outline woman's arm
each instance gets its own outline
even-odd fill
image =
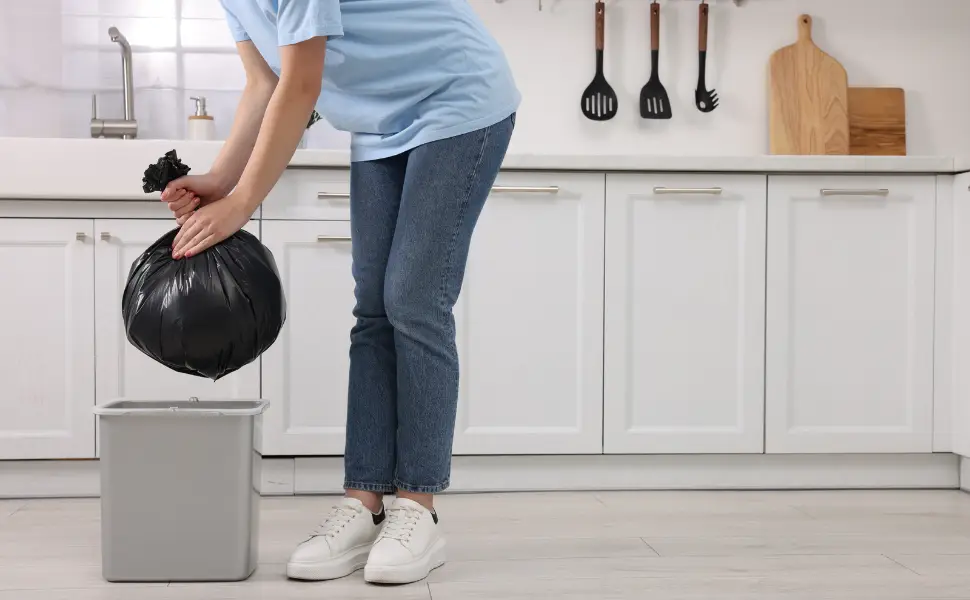
[[[230,175],[242,160],[245,164],[233,192],[224,199],[201,207],[186,220],[176,237],[173,254],[177,258],[194,255],[221,241],[241,228],[280,178],[298,145],[320,93],[326,48],[326,38],[320,36],[296,44],[280,46],[281,75],[269,101],[250,154],[245,155],[237,148],[245,148],[244,139],[239,140],[231,152],[224,149],[220,155],[221,167]]]
[[[311,114],[320,95],[326,48],[326,37],[316,37],[297,44],[280,47],[281,76],[267,108],[252,154],[243,172],[234,194],[250,214],[259,206],[279,179],[290,161],[305,131]]]
[[[278,81],[276,75],[262,57],[253,43],[249,40],[237,43],[237,49],[246,73],[246,82],[229,136],[208,173],[183,177],[171,182],[162,193],[161,200],[167,202],[179,224],[183,224],[191,213],[200,205],[224,198],[236,186],[255,145],[261,123]]]
[[[215,175],[223,186],[223,196],[228,194],[237,184],[252,153],[267,109],[278,83],[278,78],[262,57],[252,41],[237,42],[237,49],[242,61],[246,75],[246,84],[241,97],[229,136],[209,172]]]

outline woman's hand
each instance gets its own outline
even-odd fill
[[[190,175],[171,181],[161,195],[161,200],[167,203],[169,208],[173,213],[179,225],[183,225],[193,211],[202,206],[206,205],[224,197],[229,191],[225,187],[221,178],[211,172],[203,175]]]
[[[186,218],[174,240],[172,256],[176,259],[193,256],[224,240],[241,229],[248,221],[251,215],[247,210],[245,203],[231,196],[211,202],[186,216]]]
[[[177,189],[168,194],[168,207],[173,213],[178,225],[182,225],[193,211],[199,207],[201,203],[201,199],[189,190],[183,189]]]

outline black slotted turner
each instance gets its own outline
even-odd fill
[[[650,79],[640,92],[640,115],[646,119],[671,119],[672,113],[668,95],[659,78],[660,13],[660,4],[654,0],[650,7],[651,19],[651,58],[652,70]]]
[[[606,80],[603,71],[603,58],[605,42],[605,3],[600,0],[595,3],[596,61],[596,73],[593,80],[584,92],[581,101],[581,109],[584,115],[589,119],[597,121],[603,121],[611,119],[616,115],[618,102],[617,97],[613,89]]]

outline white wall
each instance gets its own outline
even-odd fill
[[[579,97],[594,73],[593,0],[543,0],[544,11],[537,11],[538,0],[470,0],[506,49],[525,97],[513,142],[514,151],[540,153],[754,155],[767,152],[765,70],[771,51],[795,40],[797,15],[807,11],[815,17],[815,42],[846,65],[852,85],[900,86],[907,89],[909,154],[942,155],[970,153],[970,112],[966,105],[970,95],[970,1],[958,0],[745,0],[740,8],[728,0],[717,0],[712,10],[709,83],[717,87],[722,105],[712,114],[700,114],[692,105],[696,78],[697,0],[661,0],[663,17],[661,76],[675,105],[672,122],[643,122],[635,109],[639,92],[649,75],[648,0],[607,0],[606,76],[619,95],[620,113],[612,122],[594,124],[579,113]],[[181,137],[192,93],[204,93],[224,135],[243,79],[222,22],[218,0],[0,0],[0,135],[86,137],[92,89],[103,91],[102,113],[117,115],[120,110],[120,64],[116,48],[107,40],[106,27],[117,24],[136,47],[137,114],[144,137]],[[346,139],[320,124],[311,131],[310,146],[341,147]]]

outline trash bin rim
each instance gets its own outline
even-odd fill
[[[256,416],[261,414],[269,407],[270,401],[263,399],[252,400],[238,399],[214,400],[207,399],[200,401],[194,398],[183,400],[166,400],[130,399],[120,398],[92,408],[96,416],[171,416],[175,415],[192,416]],[[129,405],[134,404],[155,404],[174,402],[184,404],[188,402],[204,404],[204,406],[194,407],[180,406],[140,408]],[[216,406],[223,402],[242,403],[252,404],[251,408],[224,408]]]

